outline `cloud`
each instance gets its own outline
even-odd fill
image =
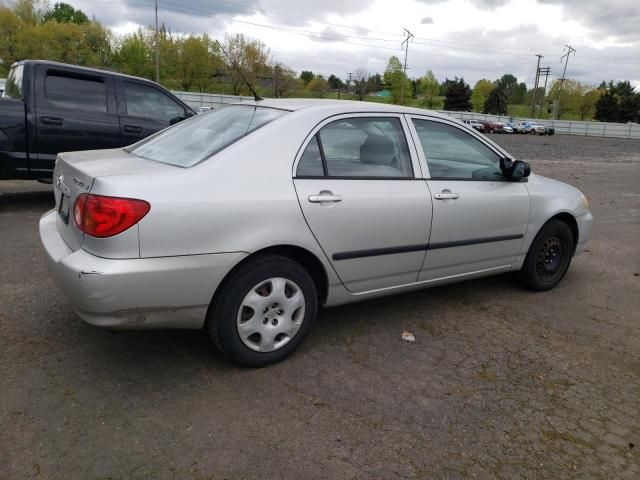
[[[539,0],[541,4],[557,5],[562,7],[564,17],[568,19],[576,19],[599,32],[613,36],[623,40],[635,42],[640,41],[640,5],[637,0],[609,0],[605,3],[600,0]]]
[[[433,24],[434,22],[434,20],[430,17],[424,17],[421,21],[420,23],[423,24]]]

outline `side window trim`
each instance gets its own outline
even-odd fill
[[[329,177],[327,164],[324,149],[322,142],[322,140],[318,130],[315,134],[314,137],[315,137],[318,144],[323,169],[324,177],[327,178]]]
[[[453,122],[437,117],[426,116],[411,114],[407,114],[407,119],[410,131],[417,148],[421,166],[424,170],[426,179],[431,180],[461,181],[498,182],[510,182],[510,180],[505,178],[492,179],[476,178],[452,177],[432,177],[430,171],[427,159],[421,142],[414,124],[413,119],[418,120],[435,122],[456,128],[480,142],[500,158],[505,158],[505,153],[496,149],[494,146],[487,142],[485,138],[480,134],[474,131],[470,132]]]
[[[317,123],[303,142],[295,158],[292,170],[294,179],[320,179],[343,180],[399,180],[403,181],[412,180],[423,180],[425,176],[423,167],[420,161],[417,145],[411,132],[412,125],[407,119],[405,114],[393,112],[382,112],[356,112],[336,114],[326,118]],[[412,171],[412,176],[329,176],[326,161],[324,150],[319,133],[321,129],[327,125],[336,121],[349,119],[352,118],[396,118],[400,123],[409,158]],[[320,149],[324,173],[324,176],[298,176],[297,172],[300,161],[309,144],[316,137]]]

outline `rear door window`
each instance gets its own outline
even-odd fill
[[[318,133],[319,147],[328,177],[347,178],[413,178],[413,169],[406,139],[400,119],[393,117],[356,117],[337,120],[326,125]],[[314,176],[320,173],[315,145],[311,142],[300,161],[297,174],[304,176],[313,169]]]
[[[61,108],[69,108],[102,112],[107,112],[107,93],[106,86],[103,79],[98,77],[78,77],[50,71],[46,73],[44,97],[50,105]]]

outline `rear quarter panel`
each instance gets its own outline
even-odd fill
[[[271,246],[290,245],[301,247],[311,252],[323,263],[331,285],[340,283],[305,221],[299,205],[292,178],[292,167],[297,152],[307,134],[317,122],[314,116],[292,112],[265,126],[207,160],[190,168],[173,167],[166,171],[159,171],[150,176],[138,175],[102,177],[94,184],[95,192],[118,196],[144,199],[151,204],[151,210],[138,224],[141,258],[233,252],[252,253]]]

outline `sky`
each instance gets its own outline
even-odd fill
[[[414,35],[408,46],[407,74],[411,77],[421,77],[430,68],[438,79],[462,77],[472,85],[481,78],[492,80],[510,72],[531,87],[535,77],[537,54],[542,54],[541,67],[551,67],[551,80],[562,75],[563,64],[560,59],[569,44],[577,51],[570,56],[566,75],[588,85],[597,85],[603,80],[630,80],[640,91],[640,0],[478,0],[159,0],[159,22],[165,24],[172,32],[200,34],[205,32],[218,39],[239,33],[261,41],[269,48],[273,59],[297,71],[308,70],[327,76],[333,74],[344,79],[358,68],[382,74],[390,56],[395,55],[404,60],[403,36],[405,28]],[[124,34],[154,23],[154,0],[64,0],[100,21],[116,34]]]

